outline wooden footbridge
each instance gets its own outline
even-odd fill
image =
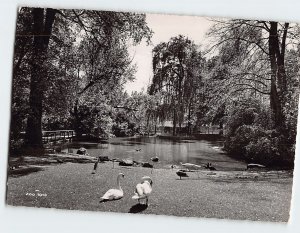
[[[54,131],[42,131],[42,135],[43,143],[51,143],[51,142],[55,143],[59,141],[65,142],[70,141],[76,136],[74,130],[58,130]]]

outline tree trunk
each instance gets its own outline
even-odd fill
[[[176,117],[177,119],[176,114],[176,108],[174,108],[173,115],[173,136],[177,135],[176,134],[176,126],[177,122]]]
[[[33,20],[33,30],[32,32],[34,36],[33,45],[33,53],[31,61],[31,78],[30,82],[29,111],[29,115],[27,121],[27,125],[25,139],[25,144],[30,147],[43,147],[42,140],[42,123],[43,101],[43,95],[45,86],[45,82],[46,72],[44,65],[46,59],[48,46],[55,17],[55,13],[56,13],[54,9],[47,9],[46,12],[46,17],[45,17],[43,8],[35,8],[32,10]]]
[[[155,136],[157,132],[157,119],[158,121],[157,113],[155,113]]]
[[[82,136],[82,130],[80,129],[81,121],[81,120],[78,113],[78,105],[79,101],[78,98],[77,98],[74,105],[74,125],[73,125],[76,135],[77,139],[81,138]]]
[[[191,135],[192,131],[191,133],[191,121],[190,123],[191,119],[191,113],[192,99],[190,99],[188,109],[188,122],[187,131],[188,135]]]
[[[282,47],[282,51],[280,51],[278,35],[278,22],[270,22],[269,46],[269,56],[271,67],[271,82],[270,101],[270,105],[273,113],[274,123],[274,128],[278,128],[280,131],[284,127],[285,121],[282,107],[282,103],[284,103],[284,98],[286,91],[286,76],[284,64],[284,60],[285,44],[286,35],[284,32],[283,39],[284,44]],[[287,31],[287,26],[286,29]]]
[[[150,118],[150,114],[147,114],[147,124],[146,122],[147,133],[149,136],[149,124]]]

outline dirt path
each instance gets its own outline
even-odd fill
[[[292,186],[292,174],[288,172],[223,172],[219,171],[211,172],[206,170],[188,173],[190,177],[180,180],[173,169],[155,169],[152,174],[150,168],[132,167],[128,168],[116,166],[112,169],[112,162],[99,164],[96,174],[92,175],[93,164],[64,163],[59,165],[41,167],[41,171],[18,177],[8,177],[7,204],[18,206],[30,206],[81,210],[152,214],[199,217],[270,221],[279,221],[284,222],[288,221]],[[153,180],[153,191],[148,208],[137,205],[137,202],[131,199],[135,186],[139,182],[141,177],[147,175],[151,176]],[[116,187],[116,175],[122,171],[125,175],[122,185],[125,195],[121,200],[103,203],[99,203],[99,198],[110,188]]]

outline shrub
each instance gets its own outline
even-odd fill
[[[225,150],[229,153],[235,156],[235,157],[244,158],[247,152],[246,147],[248,145],[251,143],[255,143],[256,140],[260,137],[264,135],[264,129],[258,126],[247,125],[243,125],[239,127],[238,127],[233,136],[225,139]]]
[[[278,149],[273,142],[275,140],[271,140],[267,137],[264,136],[259,138],[255,141],[252,141],[245,147],[246,151],[245,156],[246,156],[246,160],[250,162],[255,162],[262,163],[268,165],[269,165],[275,161],[273,160],[277,160],[276,158],[280,156],[279,153]]]
[[[225,133],[225,138],[224,149],[231,155],[238,158],[246,160],[248,162],[262,163],[268,166],[291,167],[293,166],[294,154],[294,137],[287,137],[283,135],[290,135],[288,134],[281,133],[276,130],[272,129],[271,113],[269,109],[250,100],[248,101],[237,103],[230,108],[228,112]]]

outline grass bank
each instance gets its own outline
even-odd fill
[[[217,171],[213,172],[205,170],[189,173],[189,177],[181,180],[176,174],[176,170],[168,169],[153,169],[138,167],[121,167],[115,164],[114,169],[111,161],[99,164],[96,174],[91,174],[93,167],[92,161],[85,163],[69,162],[62,163],[40,165],[41,170],[21,176],[9,175],[7,185],[7,205],[40,207],[77,210],[100,211],[168,215],[192,217],[225,218],[230,219],[286,222],[288,220],[292,186],[292,173],[287,171],[263,171],[259,172],[241,171]],[[153,192],[150,198],[148,207],[138,205],[136,201],[131,199],[135,186],[145,174],[153,178]],[[103,203],[99,203],[99,198],[110,188],[116,187],[116,177],[119,172],[123,172],[126,176],[122,181],[122,185],[125,195],[121,200]]]

